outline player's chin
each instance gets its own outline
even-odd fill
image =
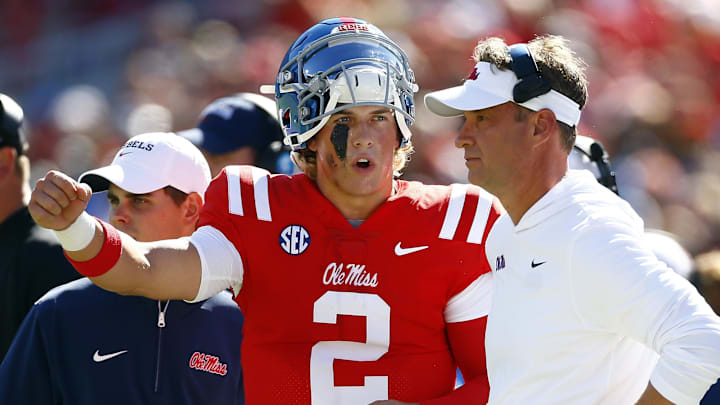
[[[376,193],[383,188],[384,182],[383,176],[378,172],[365,175],[353,176],[354,178],[346,184],[346,188],[349,193],[359,196],[375,194]]]

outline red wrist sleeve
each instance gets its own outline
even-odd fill
[[[113,226],[98,219],[103,229],[104,235],[104,240],[100,251],[96,256],[89,260],[80,262],[72,259],[64,252],[66,258],[81,275],[88,277],[96,277],[106,273],[116,264],[120,257],[122,249],[122,243],[120,233]]]

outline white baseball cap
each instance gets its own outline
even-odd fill
[[[446,117],[462,115],[464,111],[474,111],[492,107],[509,102],[514,102],[513,89],[519,80],[513,71],[498,69],[494,64],[487,62],[478,62],[475,66],[474,70],[462,85],[426,94],[424,100],[428,109],[435,114]],[[563,122],[572,127],[578,124],[581,113],[579,105],[568,97],[554,90],[550,90],[549,92],[517,104],[534,111],[545,109],[553,111],[557,120]]]
[[[163,188],[167,186],[171,186],[187,194],[198,192],[202,197],[211,180],[210,170],[206,160],[198,148],[189,141],[173,133],[146,133],[130,138],[119,150],[110,165],[85,172],[79,177],[79,181],[88,184],[94,192],[106,191],[111,183],[131,193],[140,194],[149,193]]]

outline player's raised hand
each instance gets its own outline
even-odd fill
[[[63,173],[56,171],[49,171],[43,178],[38,181],[31,195],[29,206],[29,212],[37,224],[45,228],[56,230],[63,230],[73,223],[76,219],[85,209],[92,193],[88,185],[79,183]]]

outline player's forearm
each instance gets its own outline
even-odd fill
[[[194,299],[199,285],[200,267],[199,258],[195,249],[186,239],[168,240],[153,242],[138,242],[128,235],[118,231],[110,225],[96,221],[95,233],[89,245],[78,251],[66,251],[66,254],[77,271],[89,277],[95,284],[106,290],[125,295],[139,295],[155,299]],[[108,239],[115,241],[108,244]]]
[[[463,322],[447,323],[447,334],[453,353],[466,380],[464,385],[448,394],[438,398],[421,402],[421,405],[481,404],[486,404],[489,397],[489,386],[486,363],[484,340],[487,323],[487,316]]]
[[[111,257],[107,260],[101,260],[99,256],[103,250],[109,250],[106,241],[107,236],[99,221],[93,219],[90,226],[94,227],[94,234],[87,246],[79,250],[69,250],[64,246],[66,255],[78,272],[88,277],[97,285],[106,290],[127,295],[137,294],[143,283],[142,270],[146,261],[145,252],[141,252],[140,244],[130,237],[119,232],[115,231],[122,241],[118,257]],[[78,230],[74,233],[80,233],[86,231]],[[64,235],[59,235],[62,241]]]

